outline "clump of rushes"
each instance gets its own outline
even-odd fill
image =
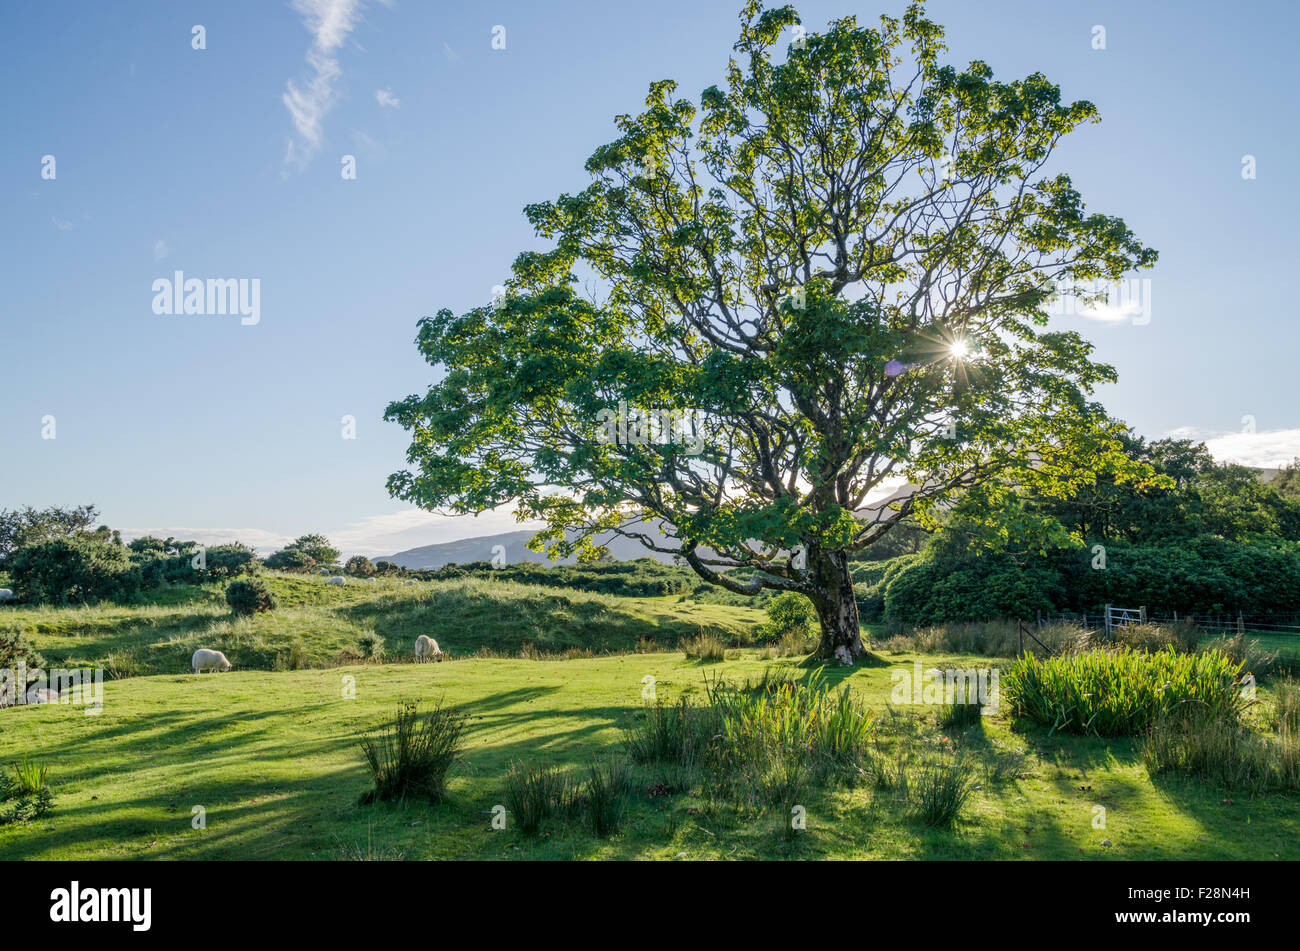
[[[939,762],[927,763],[909,782],[907,786],[912,804],[912,816],[931,827],[946,827],[954,824],[970,796],[973,786],[973,772],[966,762],[959,760],[950,764]]]
[[[10,764],[9,772],[0,772],[0,826],[30,822],[47,814],[53,807],[53,796],[47,782],[48,766],[28,759]]]
[[[461,749],[466,721],[466,715],[439,702],[427,713],[421,713],[416,704],[404,704],[399,708],[393,725],[381,734],[363,739],[362,748],[374,786],[361,799],[362,805],[379,801],[402,801],[408,798],[422,798],[435,804],[445,797],[447,774]]]
[[[725,659],[725,646],[717,637],[702,631],[694,637],[683,642],[682,647],[687,659],[699,660],[705,662],[718,662]]]
[[[965,728],[979,723],[982,715],[982,704],[979,697],[978,684],[970,679],[961,679],[956,683],[951,700],[940,707],[938,714],[938,722],[940,726],[948,728]]]
[[[1001,695],[1013,714],[1052,727],[1052,731],[1105,736],[1132,735],[1145,731],[1156,719],[1185,704],[1197,704],[1209,716],[1227,721],[1237,721],[1251,701],[1244,696],[1241,684],[1242,663],[1215,649],[1193,654],[1180,654],[1170,649],[1148,654],[1126,648],[1115,651],[1097,650],[1043,660],[1028,654],[1020,656],[1001,678]]]
[[[614,833],[622,823],[627,810],[632,783],[630,769],[625,761],[612,760],[604,764],[592,764],[584,790],[584,800],[592,830],[598,836],[604,838]]]
[[[1145,764],[1152,775],[1169,772],[1185,774],[1219,786],[1254,793],[1273,791],[1294,792],[1300,789],[1300,734],[1283,720],[1274,734],[1261,734],[1240,720],[1224,719],[1193,705],[1162,714],[1146,733],[1143,750]]]
[[[562,803],[573,803],[572,793],[564,775],[553,767],[534,768],[513,763],[506,777],[506,804],[509,814],[523,835],[531,837],[539,833],[543,821],[549,818]]]

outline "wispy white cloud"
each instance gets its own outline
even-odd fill
[[[52,216],[51,220],[55,227],[60,230],[71,230],[74,226],[72,222],[68,220],[59,218],[56,216]]]
[[[322,142],[324,119],[337,99],[336,84],[342,73],[336,54],[351,33],[360,17],[361,0],[293,0],[293,8],[301,17],[313,41],[306,58],[313,74],[304,87],[299,87],[291,78],[281,99],[290,113],[297,139],[290,138],[285,157],[286,163],[294,162],[301,165],[310,159]]]
[[[160,239],[153,245],[153,253],[155,262],[161,261],[169,254],[171,250],[167,243],[164,239]]]
[[[1260,468],[1278,468],[1287,465],[1300,456],[1300,428],[1252,432],[1228,432],[1199,429],[1192,427],[1182,427],[1164,434],[1167,438],[1188,439],[1204,443],[1213,458],[1219,462],[1230,462]]]
[[[400,107],[400,99],[392,95],[391,89],[380,89],[375,92],[376,100],[381,107],[390,107],[395,109]]]
[[[443,53],[448,62],[453,63],[453,64],[459,61],[460,55],[444,41],[443,46]]]

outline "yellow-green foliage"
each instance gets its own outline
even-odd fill
[[[1043,660],[1027,654],[1018,659],[1001,679],[1001,696],[1014,714],[1052,727],[1053,731],[1109,736],[1134,734],[1144,730],[1158,717],[1183,704],[1197,704],[1210,716],[1236,720],[1246,705],[1240,681],[1241,663],[1214,649],[1193,655],[1175,653],[1171,648],[1150,654],[1124,648],[1115,651],[1097,650]]]

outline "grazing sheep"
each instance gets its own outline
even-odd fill
[[[403,583],[403,586],[414,586],[415,582],[410,580],[408,580]]]
[[[5,602],[14,600],[15,598],[14,592],[10,589],[6,588],[0,588],[0,602]]]
[[[193,655],[192,660],[193,671],[196,675],[205,670],[220,671],[229,671],[232,666],[223,653],[219,651],[204,649],[197,649]]]
[[[426,635],[420,635],[415,641],[415,655],[417,663],[423,663],[430,659],[440,662],[444,659],[444,655],[436,641]]]
[[[326,576],[330,574],[329,569],[325,568],[321,568],[318,573],[321,575]]]
[[[342,586],[346,585],[346,579],[341,576],[333,576],[328,579],[326,583],[329,585]]]

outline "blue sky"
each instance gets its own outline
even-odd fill
[[[325,531],[350,552],[373,554],[516,527],[508,513],[446,521],[387,498],[383,480],[404,463],[406,433],[380,420],[385,406],[433,381],[412,343],[417,319],[444,306],[458,311],[486,301],[519,251],[540,246],[521,215],[523,205],[584,186],[583,160],[614,135],[613,116],[639,109],[650,81],[674,77],[689,98],[719,79],[735,36],[739,2],[363,3],[352,1],[92,4],[52,2],[14,6],[0,41],[0,239],[4,343],[0,374],[0,507],[94,502],[111,526],[213,540],[235,536],[265,549],[306,531]],[[1151,278],[1151,322],[1058,319],[1084,332],[1121,377],[1100,395],[1110,410],[1149,437],[1175,432],[1206,438],[1217,455],[1269,466],[1300,453],[1300,407],[1289,277],[1299,252],[1300,195],[1291,176],[1300,146],[1290,68],[1299,16],[1291,2],[1065,2],[930,0],[930,15],[946,26],[950,62],[985,59],[1004,80],[1041,69],[1071,97],[1096,102],[1104,121],[1067,137],[1058,158],[1093,209],[1121,215],[1161,256]],[[154,314],[152,283],[181,269],[188,277],[259,279],[260,322],[244,327],[238,317],[168,317]],[[902,0],[821,0],[796,4],[810,30],[848,12],[865,21],[903,10]],[[342,156],[356,156],[356,180],[340,177]],[[1242,156],[1255,156],[1257,178],[1242,179]],[[192,26],[203,25],[207,49],[192,49]],[[342,439],[344,415],[356,417],[356,439]],[[505,26],[505,50],[492,49],[494,26]],[[1095,25],[1106,28],[1106,49],[1092,48]],[[55,158],[54,180],[41,178],[45,155]],[[55,417],[55,439],[42,439],[45,417]]]

